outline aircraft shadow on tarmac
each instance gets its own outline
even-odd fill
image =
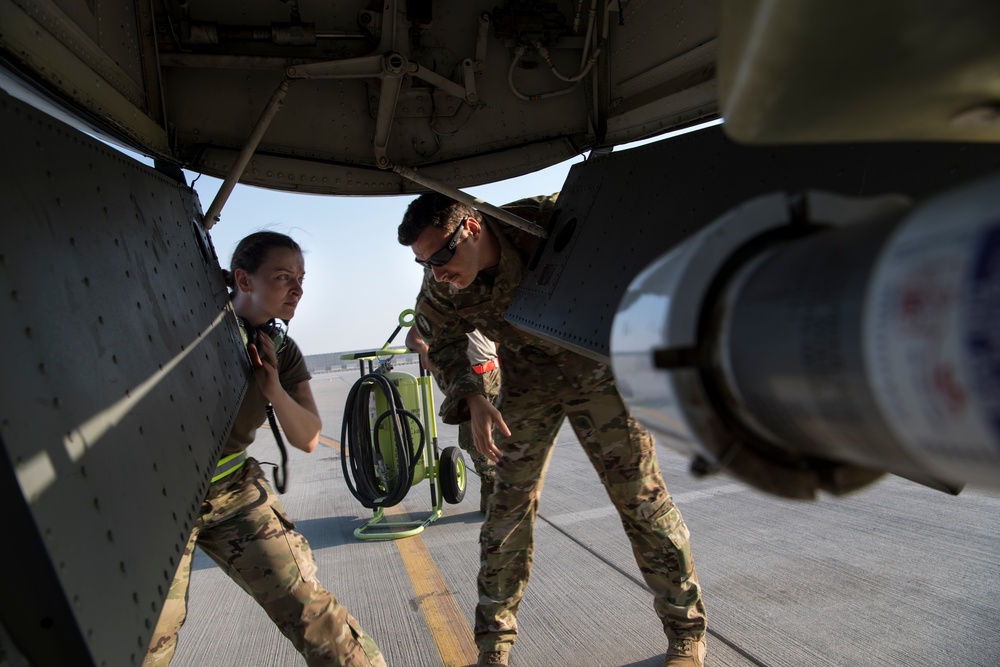
[[[313,551],[342,546],[356,541],[353,535],[353,530],[362,523],[356,516],[332,516],[316,519],[308,519],[296,521],[295,526],[296,531],[304,535]],[[209,556],[200,549],[196,549],[192,562],[192,572],[217,567]]]

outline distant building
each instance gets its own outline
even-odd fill
[[[323,353],[325,354],[304,355],[305,361],[308,369],[310,373],[327,372],[334,370],[339,370],[348,367],[344,364],[353,363],[339,360],[340,353]]]
[[[370,352],[371,348],[350,351],[309,355],[304,355],[305,362],[310,373],[314,374],[318,373],[348,370],[358,370],[359,362],[353,359],[340,359],[344,355],[351,355],[361,352]],[[393,361],[395,366],[409,365],[418,363],[418,356],[415,352],[411,354],[397,355]]]

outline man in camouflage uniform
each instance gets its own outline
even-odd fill
[[[495,487],[480,536],[481,558],[475,626],[480,665],[506,665],[508,653],[517,636],[516,614],[528,580],[533,557],[533,531],[546,465],[563,419],[567,417],[617,509],[643,577],[654,593],[654,606],[670,642],[664,667],[704,667],[707,618],[690,550],[688,530],[664,485],[651,436],[630,416],[618,392],[609,367],[514,327],[503,318],[540,239],[524,231],[504,226],[468,206],[432,192],[411,202],[398,231],[400,244],[412,247],[416,260],[427,268],[416,306],[415,326],[428,345],[433,371],[446,396],[440,411],[446,424],[470,420],[477,449],[497,463]],[[469,370],[466,333],[475,329],[497,342],[504,376],[499,409],[487,401],[480,377]],[[526,200],[504,207],[522,217],[547,226],[556,196]]]
[[[469,342],[467,354],[473,371],[482,377],[485,396],[491,403],[495,403],[501,389],[501,375],[496,344],[477,331],[468,333]],[[458,444],[461,449],[469,454],[477,474],[480,478],[480,512],[485,514],[487,499],[494,488],[495,470],[494,463],[475,447],[470,421],[463,421],[459,426]],[[405,340],[408,349],[419,353],[424,366],[430,370],[430,363],[427,355],[428,347],[420,337],[415,327],[410,327]]]

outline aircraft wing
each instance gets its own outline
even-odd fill
[[[588,151],[598,151],[722,115],[731,138],[756,143],[817,143],[868,140],[997,141],[1000,131],[995,63],[1000,54],[1000,6],[988,0],[967,0],[916,7],[904,0],[851,5],[840,2],[755,1],[655,2],[634,0],[415,2],[178,2],[173,0],[109,3],[2,0],[0,50],[6,68],[86,120],[93,129],[147,155],[221,178],[228,173],[250,141],[258,142],[240,180],[268,188],[327,194],[394,194],[426,190],[392,170],[399,165],[453,187],[492,182],[534,171]]]

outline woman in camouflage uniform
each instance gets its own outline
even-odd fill
[[[304,263],[300,247],[290,237],[272,232],[258,232],[243,239],[237,246],[226,277],[236,314],[245,322],[250,338],[248,349],[255,368],[211,484],[177,570],[142,665],[168,665],[176,648],[177,636],[186,616],[186,603],[194,546],[198,545],[260,605],[311,666],[382,667],[386,664],[375,642],[361,630],[360,625],[316,579],[316,564],[306,539],[296,532],[254,458],[247,457],[246,450],[266,418],[266,406],[271,403],[289,443],[309,453],[318,445],[321,422],[309,385],[310,376],[299,348],[289,337],[272,337],[257,330],[270,322],[291,320],[303,292]],[[256,662],[248,656],[245,664]]]

